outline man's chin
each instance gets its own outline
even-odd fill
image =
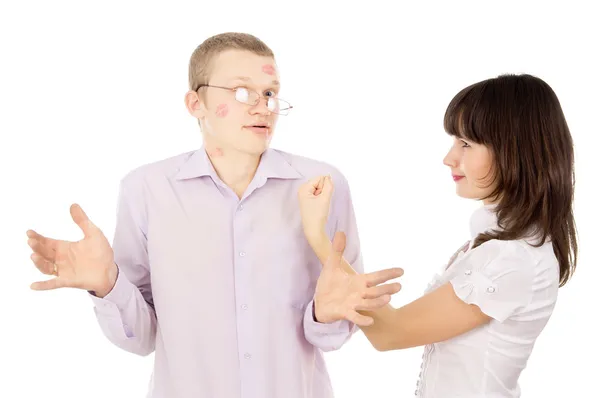
[[[266,143],[259,144],[247,145],[239,148],[238,150],[241,152],[251,156],[259,156],[263,154],[269,147],[269,142],[264,142]]]
[[[261,154],[265,151],[270,147],[271,140],[270,136],[269,138],[260,140],[257,140],[248,145],[247,147],[249,151],[254,153]]]

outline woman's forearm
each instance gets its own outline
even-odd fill
[[[373,311],[358,311],[362,314],[374,318],[374,323],[370,326],[360,328],[376,350],[383,351],[409,348],[447,340],[484,325],[492,319],[476,305],[469,304],[457,296],[452,283],[448,282],[433,291],[408,304],[396,309],[389,305]],[[325,236],[317,239],[312,239],[310,243],[322,263],[326,262],[333,247],[332,243]],[[342,256],[342,268],[353,276],[357,274]]]

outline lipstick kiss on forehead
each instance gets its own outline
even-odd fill
[[[275,73],[275,69],[273,65],[269,64],[266,64],[262,66],[262,71],[267,74],[270,75],[274,75]]]
[[[219,104],[215,112],[215,115],[222,118],[226,116],[228,113],[228,105],[226,104]]]

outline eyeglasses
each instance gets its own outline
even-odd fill
[[[231,91],[235,94],[235,100],[241,103],[253,106],[257,105],[261,99],[261,95],[256,91],[243,87],[233,88],[203,84],[199,86],[197,90],[203,87],[209,87],[223,89]],[[283,116],[288,115],[293,106],[286,101],[275,97],[266,97],[267,103],[267,109],[271,112]]]

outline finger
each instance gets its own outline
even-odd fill
[[[336,268],[340,266],[345,248],[346,242],[346,238],[344,233],[338,231],[334,236],[333,242],[332,249],[329,255],[325,264],[324,268],[328,268],[332,269]]]
[[[401,283],[391,283],[389,284],[381,285],[373,287],[367,289],[363,297],[366,299],[374,299],[381,296],[388,295],[392,295],[398,293],[401,289]]]
[[[83,210],[78,204],[73,204],[70,208],[70,212],[73,220],[79,227],[82,231],[86,237],[91,235],[94,225]]]
[[[40,234],[33,230],[28,230],[26,233],[28,237],[28,238],[37,240],[39,242],[53,250],[56,250],[56,247],[59,241],[60,240],[53,239]]]
[[[31,254],[31,259],[34,264],[38,270],[44,274],[49,275],[53,275],[54,273],[54,263],[45,259],[40,255],[36,253]]]
[[[392,268],[370,273],[366,275],[367,286],[371,287],[380,284],[389,280],[397,278],[404,274],[403,268]]]
[[[374,310],[382,307],[388,304],[391,300],[391,295],[384,295],[373,299],[363,299],[356,305],[355,310],[360,311],[365,311]]]
[[[325,185],[325,178],[322,176],[320,176],[318,181],[315,187],[313,194],[316,196],[320,195],[323,189],[324,183]]]
[[[298,191],[298,193],[304,196],[313,196],[315,191],[317,188],[321,177],[314,177],[305,183],[301,185]]]
[[[335,233],[333,241],[333,250],[342,254],[345,249],[346,245],[346,236],[344,232],[340,231],[339,231]]]
[[[47,244],[45,244],[38,240],[34,238],[30,238],[27,243],[34,252],[34,253],[39,255],[48,261],[55,262],[56,256],[56,251]]]
[[[369,326],[373,324],[374,322],[373,318],[360,314],[355,311],[351,311],[347,314],[346,319],[348,320],[359,326]]]
[[[329,197],[330,196],[332,195],[334,188],[332,177],[329,175],[324,178],[323,188],[322,189],[322,193]]]
[[[318,187],[322,177],[320,176],[316,176],[318,177],[314,177],[308,181],[308,186],[313,190],[317,188]]]
[[[66,287],[66,285],[63,279],[57,277],[49,280],[37,282],[32,283],[30,287],[33,290],[40,291],[51,290],[59,288]]]

